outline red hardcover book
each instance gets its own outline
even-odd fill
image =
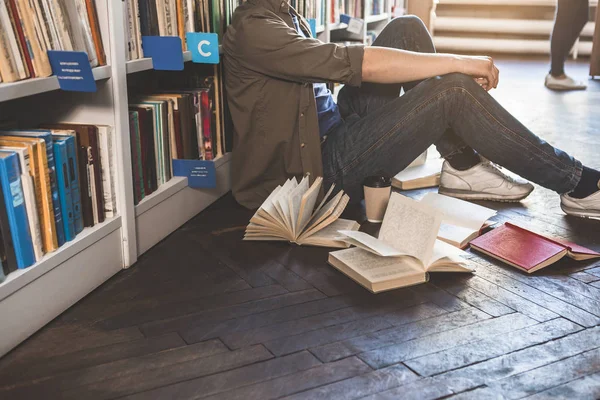
[[[506,222],[504,225],[475,239],[470,243],[472,248],[515,267],[528,273],[532,273],[552,264],[566,256],[576,260],[585,260],[595,258],[600,258],[600,253],[569,242],[549,238],[512,224]]]

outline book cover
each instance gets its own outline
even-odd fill
[[[35,258],[32,240],[29,229],[27,213],[25,206],[24,197],[20,176],[21,176],[18,158],[15,152],[0,151],[0,181],[7,211],[12,239],[16,255],[18,268],[22,269],[34,264]]]
[[[63,227],[63,217],[58,193],[56,169],[54,157],[53,145],[51,132],[47,130],[12,130],[0,132],[0,135],[5,136],[18,136],[43,139],[45,143],[46,157],[50,182],[50,186],[52,198],[52,204],[53,208],[58,246],[60,247],[65,241],[65,235]]]
[[[74,239],[76,234],[74,224],[74,217],[72,197],[69,174],[68,176],[68,158],[66,141],[62,139],[56,139],[53,145],[56,159],[57,179],[57,185],[59,189],[59,198],[63,216],[63,223],[66,241],[70,241]]]
[[[0,194],[0,258],[2,262],[2,266],[4,270],[4,274],[6,275],[17,270],[18,268],[16,255],[13,240],[12,241],[10,226],[7,207],[4,196]]]

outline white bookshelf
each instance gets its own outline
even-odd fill
[[[197,190],[187,187],[187,179],[175,177],[141,202],[138,206],[134,206],[129,127],[127,82],[131,74],[152,69],[151,59],[126,61],[124,25],[113,21],[123,21],[124,1],[96,0],[98,15],[108,65],[92,69],[98,90],[93,93],[64,92],[59,90],[58,79],[54,77],[24,80],[14,83],[0,83],[0,116],[11,116],[25,126],[35,127],[38,123],[62,121],[109,125],[113,126],[115,159],[114,172],[116,182],[118,215],[84,231],[52,253],[46,254],[36,265],[11,273],[0,286],[0,357],[6,353],[122,269],[132,266],[139,256],[230,190],[230,156],[226,155],[215,162],[217,170],[217,189]],[[184,61],[191,61],[191,52],[184,52]]]

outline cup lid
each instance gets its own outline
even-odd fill
[[[376,175],[374,176],[370,176],[366,178],[365,179],[363,183],[364,186],[375,188],[381,188],[390,187],[391,185],[391,178],[387,176],[381,175]]]

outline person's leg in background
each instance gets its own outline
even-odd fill
[[[577,81],[566,74],[564,69],[566,60],[572,48],[589,18],[589,0],[557,0],[557,7],[555,21],[553,31],[551,37],[551,69],[545,80],[545,84],[548,88],[556,90],[579,90],[586,89],[586,84],[582,82]]]
[[[523,199],[533,191],[533,186],[527,182],[510,178],[497,168],[482,160],[477,153],[455,134],[450,126],[443,136],[435,142],[437,150],[446,161],[442,173],[442,186],[440,190],[456,197],[478,200],[490,200],[517,201]],[[359,88],[345,86],[338,97],[338,103],[342,117],[349,121],[366,116],[398,98],[402,88],[406,94],[423,82],[416,81],[402,84],[385,84],[365,83]],[[376,46],[387,47],[419,52],[433,53],[436,51],[431,36],[421,20],[417,17],[409,16],[395,19],[385,27],[372,45]],[[406,147],[402,155],[414,159],[420,154],[411,154]],[[389,173],[395,174],[403,168]],[[413,160],[408,159],[408,164]]]

